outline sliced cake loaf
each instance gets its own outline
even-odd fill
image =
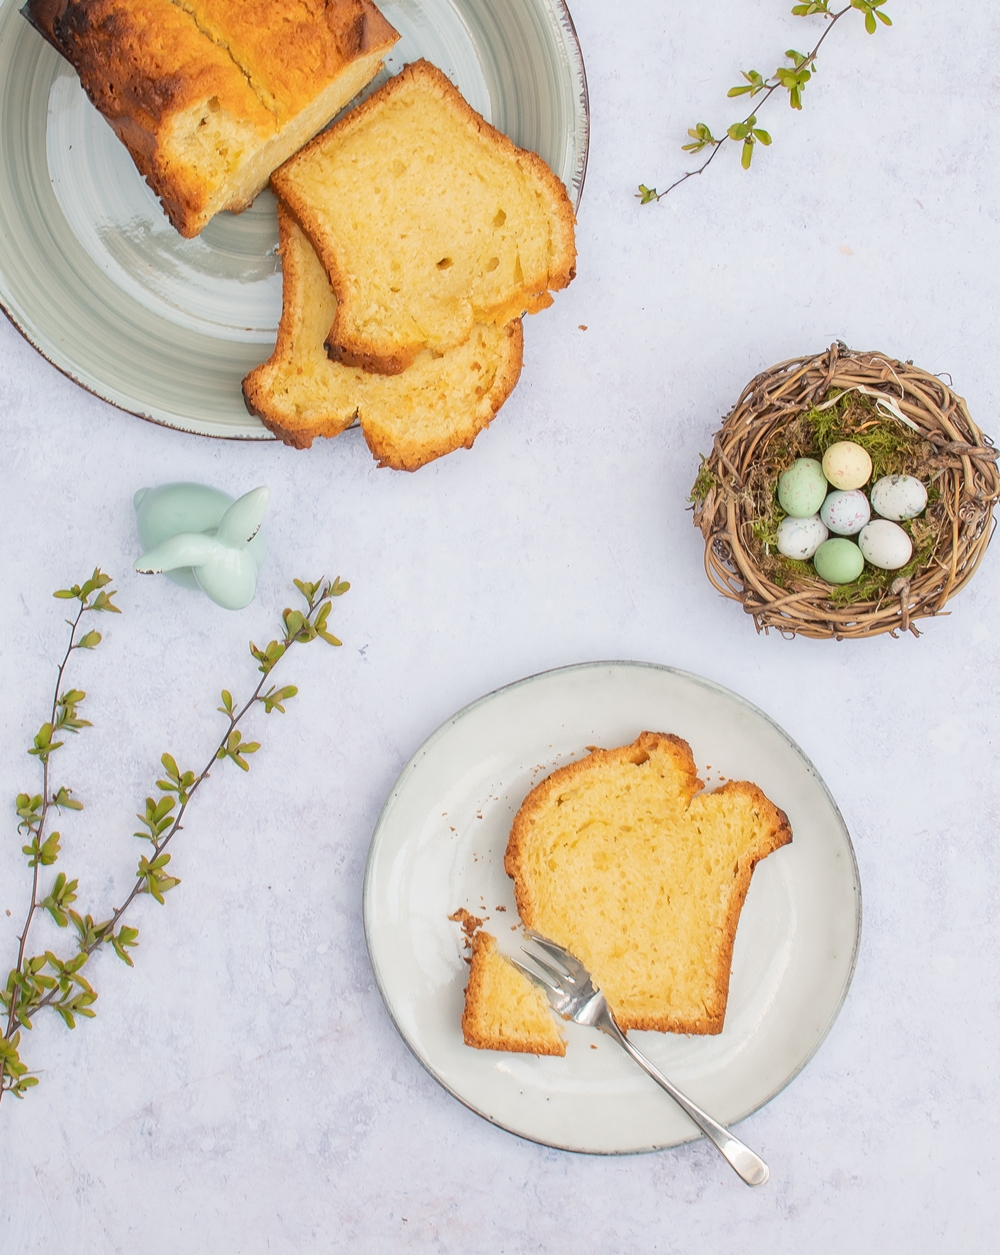
[[[550,291],[565,288],[575,273],[574,213],[562,183],[536,154],[521,150],[474,112],[442,72],[423,60],[412,64],[273,174],[272,184],[309,235],[331,279],[339,304],[327,339],[331,357],[386,375],[403,371],[426,348],[440,353],[467,341],[477,323],[502,326],[524,313],[551,305]]]
[[[323,343],[338,304],[327,277],[309,242],[286,208],[279,203],[279,227],[283,274],[283,308],[274,355],[245,378],[243,388],[247,407],[287,444],[308,448],[316,436],[336,436],[357,418],[370,449],[381,465],[411,471],[456,448],[469,447],[506,399],[517,380],[521,365],[522,343],[520,319],[502,327],[477,325],[466,343],[441,355],[424,350],[403,375],[382,376],[330,361]]]
[[[703,793],[689,745],[675,736],[645,732],[630,746],[595,752],[550,774],[529,793],[513,822],[505,859],[522,920],[530,928],[566,947],[589,969],[621,1028],[711,1034],[723,1030],[734,938],[755,863],[792,839],[786,816],[753,783],[729,782],[713,793]]]
[[[480,931],[472,936],[473,949],[462,1024],[465,1043],[476,1048],[564,1056],[567,1047],[558,1029],[544,993],[510,963],[501,953],[493,936]]]
[[[27,0],[25,15],[76,68],[87,94],[126,145],[138,167],[181,235],[196,236],[217,211],[245,209],[267,182],[272,171],[320,130],[373,76],[399,36],[368,0],[105,0]]]

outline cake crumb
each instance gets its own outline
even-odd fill
[[[498,912],[506,912],[507,908],[503,905],[498,904],[494,909]]]
[[[465,935],[465,945],[469,946],[472,938],[478,929],[482,927],[484,921],[473,914],[463,907],[447,917],[452,921],[459,922]]]

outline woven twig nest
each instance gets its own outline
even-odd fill
[[[971,419],[963,399],[932,374],[874,352],[853,352],[836,343],[826,353],[783,362],[752,380],[714,438],[713,450],[704,461],[692,494],[695,522],[706,539],[706,572],[723,595],[741,602],[760,632],[774,627],[784,634],[821,638],[856,638],[908,630],[919,636],[913,620],[940,613],[948,600],[969,582],[983,557],[992,532],[992,509],[1000,494],[996,450]],[[868,566],[854,584],[837,586],[821,581],[810,563],[796,562],[777,553],[775,532],[782,515],[776,496],[777,477],[798,457],[821,457],[831,443],[849,438],[865,446],[873,458],[874,476],[904,473],[919,478],[930,491],[925,514],[903,524],[914,544],[911,562],[901,570],[886,572]]]

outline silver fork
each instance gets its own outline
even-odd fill
[[[564,1018],[601,1030],[614,1040],[659,1084],[715,1145],[739,1176],[750,1186],[763,1185],[769,1178],[769,1169],[760,1157],[688,1098],[643,1055],[617,1026],[603,994],[596,986],[584,966],[565,948],[533,932],[527,932],[526,936],[561,966],[561,971],[524,946],[522,950],[538,968],[534,970],[514,959],[510,960],[521,972],[544,990],[552,1007]]]

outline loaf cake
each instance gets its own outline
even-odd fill
[[[645,732],[631,746],[599,750],[554,772],[529,792],[511,827],[504,869],[513,878],[518,909],[525,925],[568,949],[588,968],[622,1030],[642,1029],[716,1035],[723,1027],[736,929],[755,863],[792,839],[787,817],[752,783],[731,781],[712,793],[703,793],[688,743],[673,735]]]
[[[471,938],[472,956],[462,1021],[463,1035],[466,1044],[477,1048],[560,1056],[566,1054],[566,1044],[559,1031],[544,993],[508,961],[500,952],[495,937],[478,930]]]
[[[575,275],[574,213],[562,183],[536,154],[521,150],[474,112],[442,72],[420,60],[390,80],[372,96],[276,171],[271,184],[308,234],[329,276],[339,303],[326,341],[332,358],[383,374],[400,373],[427,349],[440,353],[466,342],[477,324],[505,325],[521,315],[551,305],[550,291],[564,288]]]
[[[312,137],[373,78],[398,36],[369,0],[28,0],[24,14],[75,67],[88,96],[127,146],[137,166],[182,236],[196,236],[215,213],[225,208],[237,212],[249,206],[275,169]]]
[[[338,304],[328,278],[308,240],[280,201],[278,214],[283,276],[283,306],[276,347],[272,357],[245,377],[243,388],[246,405],[284,442],[304,449],[317,436],[337,436],[357,418],[370,449],[381,465],[410,471],[458,447],[470,447],[478,433],[489,423],[516,383],[521,368],[522,342],[520,319],[504,327],[477,325],[466,343],[441,355],[424,350],[403,375],[383,376],[330,361],[323,343]]]

